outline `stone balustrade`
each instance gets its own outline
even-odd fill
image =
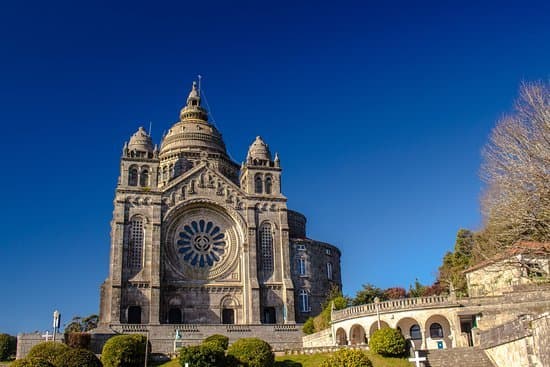
[[[378,309],[380,313],[393,312],[393,311],[423,308],[439,307],[447,305],[454,305],[456,302],[449,296],[431,296],[427,297],[407,298],[402,299],[385,301],[377,304],[373,303],[348,307],[341,310],[333,311],[332,316],[332,322],[360,316],[367,316],[376,314]]]

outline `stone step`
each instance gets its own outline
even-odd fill
[[[424,351],[423,355],[427,357],[426,367],[495,367],[483,350],[478,348],[473,347],[471,348],[459,348],[436,350],[432,350]]]

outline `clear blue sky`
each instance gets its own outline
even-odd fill
[[[550,2],[447,3],[375,2],[223,1],[125,2],[114,1],[66,2],[5,1],[0,7],[0,98],[3,151],[1,158],[2,180],[0,283],[0,332],[44,330],[51,325],[51,313],[58,307],[66,321],[73,316],[98,312],[99,286],[108,274],[109,225],[122,145],[139,125],[152,125],[155,142],[177,119],[193,78],[202,73],[208,101],[232,157],[240,163],[255,135],[261,135],[280,155],[283,168],[283,189],[290,207],[308,215],[308,236],[336,244],[342,249],[344,293],[352,295],[367,281],[382,287],[407,286],[416,278],[431,284],[444,253],[452,248],[456,231],[462,227],[474,229],[480,227],[479,199],[481,183],[478,177],[481,149],[495,120],[510,110],[521,80],[548,79],[550,62]]]

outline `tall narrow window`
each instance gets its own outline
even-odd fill
[[[265,181],[265,193],[267,194],[271,194],[272,192],[272,178],[269,176],[268,176]]]
[[[302,289],[299,292],[300,312],[308,312],[310,311],[309,302],[309,296],[307,292],[307,291]]]
[[[274,265],[273,260],[273,241],[272,228],[270,223],[266,223],[261,226],[260,233],[261,264],[262,269],[266,277],[270,275],[271,272],[273,272]]]
[[[331,264],[330,262],[326,264],[327,276],[327,277],[329,280],[333,280],[333,269],[332,262]]]
[[[303,257],[299,257],[297,261],[297,266],[298,274],[302,276],[305,275],[306,275],[306,262],[304,258]]]
[[[142,266],[142,259],[144,240],[144,232],[143,219],[138,217],[133,219],[132,219],[130,227],[130,235],[128,253],[128,266],[132,269],[140,269]]]
[[[410,336],[412,340],[421,340],[422,338],[420,326],[416,324],[415,324],[410,327]]]
[[[147,169],[145,168],[143,168],[140,175],[140,186],[144,187],[149,186],[149,173]]]
[[[262,193],[262,189],[263,183],[262,184],[262,179],[259,175],[255,177],[255,193]]]
[[[137,186],[138,180],[138,172],[137,168],[133,167],[132,166],[129,170],[128,183],[129,186]]]
[[[167,180],[168,178],[168,170],[167,166],[164,166],[162,169],[162,180]]]

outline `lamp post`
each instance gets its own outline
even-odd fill
[[[375,297],[374,300],[376,310],[377,314],[377,322],[378,330],[382,329],[381,328],[380,314],[379,305],[380,301],[379,297]]]
[[[55,310],[53,314],[53,331],[54,331],[53,335],[53,339],[54,343],[56,341],[56,337],[57,331],[58,330],[60,326],[60,322],[61,316],[58,310]]]

